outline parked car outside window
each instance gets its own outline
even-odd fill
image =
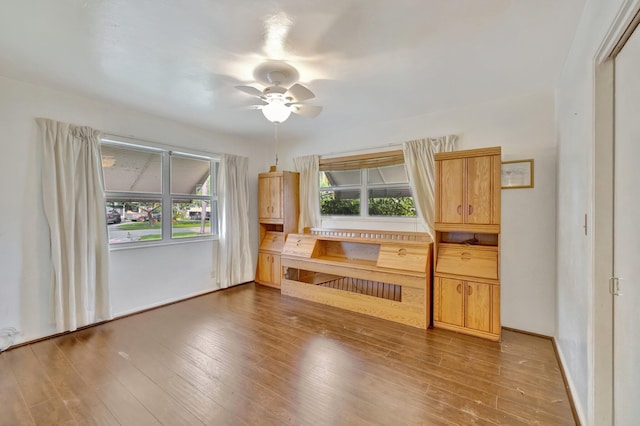
[[[107,208],[106,211],[107,220],[107,224],[117,224],[121,222],[121,217],[120,213],[116,210],[112,208]]]

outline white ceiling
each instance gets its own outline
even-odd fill
[[[585,0],[174,0],[3,0],[0,16],[0,75],[55,87],[122,104],[198,126],[251,138],[272,133],[272,127],[259,111],[242,108],[254,103],[251,97],[233,88],[238,84],[255,84],[254,68],[268,60],[283,60],[297,68],[301,82],[318,96],[307,103],[325,107],[315,120],[293,115],[281,128],[291,138],[303,138],[309,134],[401,118],[539,90],[551,90],[561,70]]]

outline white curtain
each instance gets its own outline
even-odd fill
[[[71,331],[88,324],[111,318],[110,295],[108,281],[108,241],[106,223],[106,210],[99,140],[101,133],[88,127],[81,127],[46,119],[38,118],[37,122],[42,132],[43,141],[42,185],[44,210],[49,225],[52,262],[52,318],[55,322],[58,332]]]
[[[295,169],[300,173],[300,182],[299,186],[300,194],[300,214],[299,218],[298,231],[302,233],[305,227],[321,227],[321,222],[319,200],[319,155],[311,155],[294,158]]]
[[[221,288],[225,288],[254,280],[254,274],[250,242],[249,211],[248,158],[234,155],[223,155],[221,159],[218,174],[219,232],[218,261],[218,281]]]
[[[427,138],[409,141],[403,143],[403,150],[405,161],[405,166],[407,171],[417,213],[428,233],[434,238],[435,194],[435,167],[434,158],[436,153],[454,151],[457,138],[454,134],[437,138]]]

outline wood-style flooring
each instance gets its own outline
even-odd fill
[[[573,425],[572,411],[552,345],[547,339],[504,330],[501,344],[440,330],[426,331],[350,312],[283,296],[276,290],[250,284],[214,293],[0,353],[0,425],[44,424],[98,425],[397,425],[500,424]]]

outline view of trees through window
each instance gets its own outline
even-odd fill
[[[363,169],[331,171],[323,171],[319,172],[320,198],[320,208],[322,216],[373,216],[412,217],[416,215],[415,208],[404,164]]]

